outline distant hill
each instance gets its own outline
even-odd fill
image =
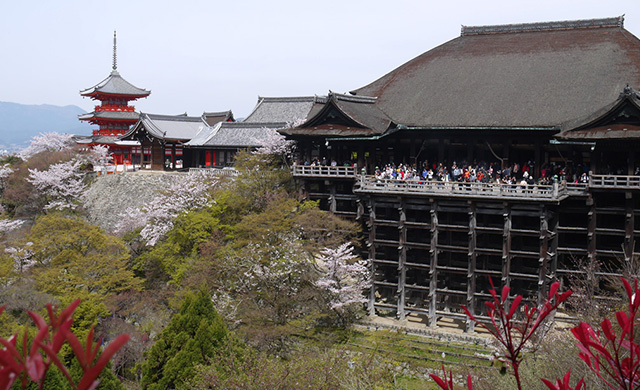
[[[8,102],[0,102],[0,150],[18,151],[24,147],[32,137],[44,132],[52,132],[87,135],[91,134],[91,125],[78,121],[78,115],[86,112],[79,107],[72,105],[64,106],[44,105],[26,105]]]

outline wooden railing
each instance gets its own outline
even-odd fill
[[[450,182],[415,180],[377,179],[373,176],[361,176],[355,192],[381,192],[395,194],[427,194],[468,197],[515,198],[537,200],[560,200],[569,196],[569,191],[566,184],[556,183],[552,185],[539,185],[507,184],[472,182]]]
[[[304,177],[330,177],[335,178],[339,177],[348,178],[355,178],[357,173],[357,167],[353,166],[322,166],[300,165],[292,165],[292,172],[293,176]]]
[[[590,177],[589,187],[594,188],[615,188],[636,189],[640,189],[640,176],[622,175],[602,175],[592,174]]]

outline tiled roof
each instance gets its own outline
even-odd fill
[[[202,116],[204,121],[211,126],[212,126],[219,122],[235,121],[232,111],[228,110],[229,111],[215,112],[204,112]]]
[[[209,130],[205,130],[202,134],[185,144],[186,146],[201,147],[205,146],[208,147],[249,148],[262,146],[265,136],[265,128],[279,129],[287,125],[283,123],[278,124],[274,123],[268,123],[256,122],[252,123],[242,122],[220,122]]]
[[[378,98],[377,106],[395,122],[400,125],[430,128],[528,127],[535,128],[557,127],[569,120],[584,117],[615,100],[622,89],[628,83],[637,90],[640,86],[640,40],[622,27],[622,18],[566,22],[512,26],[492,26],[481,28],[464,28],[461,36],[430,50],[397,68],[379,79],[353,92],[358,95],[374,96]]]
[[[78,116],[79,120],[105,119],[136,121],[139,117],[139,113],[135,112],[111,111],[98,111],[94,112],[82,114]]]
[[[325,104],[318,110],[314,110],[314,115],[310,115],[306,122],[295,128],[281,130],[283,134],[293,135],[346,136],[356,136],[379,135],[388,130],[392,123],[389,117],[377,107],[377,97],[347,95],[330,92]]]
[[[118,71],[113,70],[108,77],[93,87],[80,91],[81,96],[92,96],[101,94],[116,95],[128,95],[134,97],[145,97],[149,95],[150,91],[134,86],[123,78],[121,76]]]
[[[257,105],[252,112],[243,122],[279,123],[288,122],[293,122],[306,119],[315,102],[316,103],[323,98],[315,96],[306,96],[304,97],[259,97]]]
[[[162,115],[141,113],[139,121],[126,133],[119,139],[135,139],[135,134],[141,132],[145,132],[151,136],[158,139],[163,139],[185,141],[192,139],[197,133],[208,126],[201,117],[191,117],[184,115]]]

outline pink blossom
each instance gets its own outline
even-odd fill
[[[42,194],[48,198],[48,202],[43,209],[64,209],[66,208],[75,209],[77,205],[78,199],[83,193],[86,187],[83,182],[84,174],[80,169],[82,163],[76,159],[70,161],[51,165],[48,170],[40,171],[37,169],[29,169],[30,174],[27,180]]]
[[[348,242],[340,246],[336,249],[325,248],[317,258],[317,264],[321,271],[322,275],[315,283],[316,286],[327,291],[331,298],[329,304],[331,308],[339,311],[343,311],[349,306],[353,304],[365,303],[367,301],[363,293],[371,284],[370,280],[369,261],[365,260],[360,260],[356,261],[357,257],[353,253],[353,249]]]
[[[19,156],[24,159],[27,159],[36,154],[45,151],[57,151],[66,149],[72,147],[75,143],[71,134],[61,134],[54,132],[46,132],[32,138],[30,145],[19,153]]]

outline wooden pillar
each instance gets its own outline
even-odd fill
[[[397,314],[399,320],[403,321],[406,317],[405,308],[406,292],[405,288],[406,278],[406,249],[405,245],[406,239],[406,225],[405,227],[406,216],[405,201],[403,197],[400,201],[398,229],[399,231],[399,241],[398,254],[399,258],[398,265],[399,276],[398,281],[398,291]]]
[[[510,281],[511,249],[511,207],[508,203],[504,203],[503,212],[504,223],[503,232],[503,245],[502,266],[502,270],[501,287],[503,288],[510,285]]]
[[[627,163],[628,167],[627,172],[628,175],[632,175],[634,174],[635,162],[634,148],[631,148],[628,153]]]
[[[625,260],[628,262],[633,259],[634,241],[634,208],[633,195],[631,191],[625,191],[625,239],[624,244]]]
[[[329,184],[330,193],[329,200],[329,210],[330,212],[335,214],[337,210],[336,187],[336,183],[337,182],[333,181]]]
[[[509,162],[509,153],[511,141],[510,137],[509,139],[505,140],[503,140],[503,152],[502,169],[504,169],[508,166],[510,165]]]
[[[429,284],[429,315],[428,322],[429,326],[435,328],[437,323],[436,303],[437,295],[437,269],[436,271],[437,264],[438,252],[437,248],[438,242],[438,203],[432,199],[432,209],[430,210],[431,216],[431,232],[430,255],[430,262],[429,275],[430,279]]]
[[[368,223],[369,231],[369,238],[367,244],[369,248],[369,256],[371,276],[371,286],[370,290],[368,308],[368,312],[370,316],[375,316],[375,268],[376,248],[374,244],[376,226],[375,223],[375,201],[372,199],[370,199],[369,206],[369,219]]]
[[[556,212],[551,214],[549,218],[548,228],[549,240],[548,246],[549,248],[548,252],[549,254],[549,266],[548,275],[549,281],[556,281],[556,274],[558,266],[558,237],[559,217],[559,213]]]
[[[538,304],[541,304],[546,299],[546,283],[549,265],[549,235],[548,231],[549,229],[546,208],[542,205],[540,212],[540,233],[539,237],[540,243],[539,248],[539,263],[538,268],[539,272],[538,277]]]
[[[469,230],[468,234],[469,238],[468,253],[467,291],[466,306],[471,313],[475,315],[476,270],[476,257],[477,259],[476,248],[477,235],[476,228],[477,224],[476,207],[475,203],[469,202]],[[465,332],[473,332],[474,328],[475,322],[467,318],[465,326]]]
[[[445,149],[444,140],[443,138],[439,138],[438,141],[438,161],[435,163],[445,163],[445,155],[444,153]],[[450,168],[452,162],[451,159],[450,160],[446,162],[446,166]]]
[[[535,161],[534,166],[534,178],[538,179],[539,178],[541,177],[541,167],[543,164],[541,156],[541,140],[538,138],[536,138],[535,143],[535,148],[534,157]]]
[[[595,261],[596,257],[596,224],[597,220],[596,209],[596,203],[591,194],[587,200],[587,205],[590,206],[590,210],[588,212],[587,243],[588,259],[591,261]]]

